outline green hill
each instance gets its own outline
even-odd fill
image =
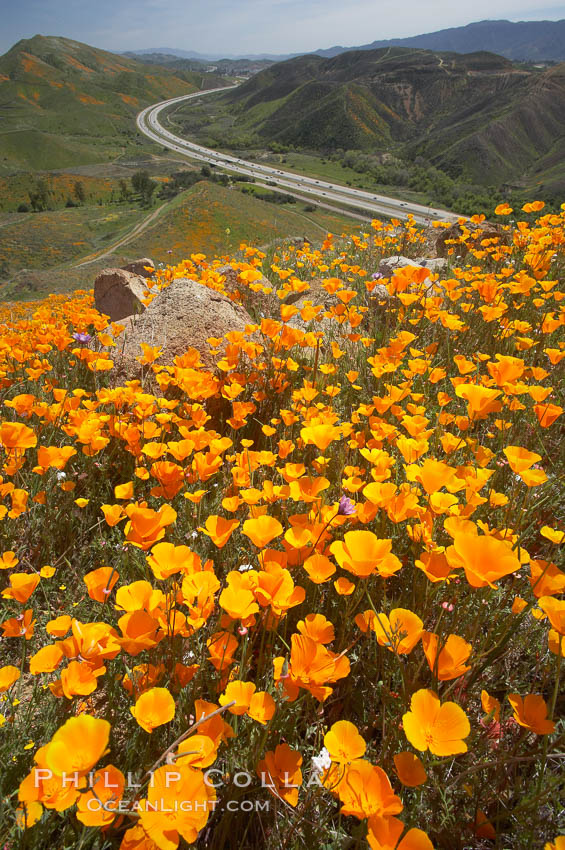
[[[235,118],[234,132],[250,132],[264,144],[273,142],[324,152],[355,149],[370,152],[386,152],[413,161],[417,156],[458,179],[491,186],[520,181],[545,182],[546,192],[558,194],[565,190],[565,162],[561,154],[565,127],[565,63],[546,70],[529,70],[492,53],[457,54],[395,48],[346,52],[330,60],[310,55],[275,64],[221,99],[226,110]]]
[[[134,119],[137,112],[149,103],[220,84],[222,77],[147,65],[126,57],[115,55],[69,39],[39,36],[19,42],[0,58],[0,175],[20,170],[43,170],[106,161],[127,150],[137,136]]]

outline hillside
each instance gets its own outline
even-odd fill
[[[555,21],[527,21],[513,22],[505,20],[483,20],[460,27],[450,28],[406,38],[379,40],[358,47],[344,47],[340,46],[314,51],[318,55],[330,58],[346,51],[357,50],[368,50],[392,47],[401,47],[470,53],[481,51],[489,51],[514,60],[545,61],[565,61],[565,20]]]
[[[488,185],[521,180],[537,166],[542,170],[535,176],[538,183],[548,172],[546,191],[559,193],[565,186],[565,165],[558,153],[565,133],[565,63],[543,71],[528,71],[499,56],[483,52],[466,55],[394,48],[344,53],[330,60],[311,55],[276,64],[222,97],[227,109],[236,119],[236,127],[253,133],[266,143],[274,142],[322,151],[357,149],[373,152],[387,152],[412,159],[419,156],[454,177]]]
[[[55,292],[71,291],[79,287],[89,288],[100,269],[109,265],[121,265],[140,256],[150,256],[155,262],[170,263],[196,252],[212,255],[236,250],[242,241],[256,245],[264,245],[278,239],[300,235],[314,242],[322,240],[328,231],[337,233],[358,231],[358,222],[323,210],[305,212],[301,203],[279,206],[209,181],[200,181],[168,203],[161,204],[151,212],[128,205],[87,206],[26,215],[9,214],[0,219],[0,301],[34,299]],[[146,219],[151,223],[137,235],[133,229]],[[125,243],[113,250],[112,245],[132,233]],[[3,282],[2,267],[12,271]],[[80,264],[85,258],[95,258],[85,266]],[[103,252],[100,260],[94,259]]]
[[[217,76],[147,65],[125,57],[112,54],[69,39],[39,36],[20,41],[0,58],[0,175],[20,170],[48,169],[105,161],[122,153],[137,137],[133,118],[142,107],[156,101],[214,85],[219,80]]]

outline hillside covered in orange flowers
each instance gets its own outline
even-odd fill
[[[394,254],[418,256],[425,237],[412,222],[375,222],[360,236],[327,236],[321,246],[281,246],[272,258],[244,244],[232,259],[239,287],[227,289],[218,261],[200,254],[158,271],[145,292],[148,303],[184,277],[247,304],[268,297],[275,307],[242,330],[209,340],[215,364],[207,369],[195,348],[162,365],[162,340],[148,340],[140,348],[137,367],[123,380],[114,377],[123,326],[95,310],[92,290],[24,305],[3,304],[0,317],[0,514],[2,806],[0,832],[6,847],[105,850],[364,848],[375,850],[564,849],[559,820],[563,786],[562,658],[565,651],[563,475],[565,204],[558,215],[532,201],[493,237],[485,238],[478,215],[447,243],[448,267],[439,275],[414,264],[382,278],[380,260]],[[323,306],[313,300],[314,282],[332,298]],[[503,223],[513,211],[501,205],[496,211]]]

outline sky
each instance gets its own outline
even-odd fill
[[[0,53],[4,53],[17,41],[37,34],[68,37],[97,47],[116,52],[156,47],[168,47],[216,55],[235,55],[264,53],[285,54],[311,51],[336,45],[355,46],[382,39],[411,36],[485,19],[532,20],[556,20],[565,18],[565,5],[548,5],[548,0],[479,0],[461,4],[448,0],[349,0],[202,0],[54,0],[0,0]]]

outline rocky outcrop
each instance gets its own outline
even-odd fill
[[[395,271],[407,266],[418,266],[428,268],[432,274],[440,273],[447,268],[447,259],[442,257],[430,258],[423,257],[413,258],[407,258],[401,255],[396,255],[385,258],[381,260],[378,271],[384,278],[389,278],[393,275]]]
[[[96,308],[102,313],[108,315],[111,321],[119,321],[129,316],[142,313],[145,309],[143,301],[146,296],[147,290],[145,278],[126,269],[108,268],[102,270],[96,278],[94,285],[94,298]]]
[[[214,362],[207,339],[211,337],[222,337],[230,331],[244,331],[247,324],[253,323],[250,317],[243,307],[233,302],[227,297],[195,281],[181,277],[159,293],[142,314],[128,318],[123,322],[125,329],[118,339],[118,345],[113,355],[117,372],[129,379],[139,373],[141,367],[136,358],[142,355],[140,343],[163,348],[157,363],[169,366],[178,355],[183,355],[190,348],[198,349],[203,364],[208,368],[214,368]]]
[[[450,249],[455,249],[451,252],[458,257],[464,257],[468,252],[471,246],[481,249],[481,242],[485,240],[494,239],[498,240],[497,244],[509,244],[509,234],[499,225],[488,222],[474,223],[468,221],[462,226],[471,231],[471,237],[467,240],[454,245],[447,244],[449,240],[458,240],[463,233],[463,228],[460,224],[456,223],[441,231],[435,242],[435,252],[440,258],[445,258],[449,255]]]

